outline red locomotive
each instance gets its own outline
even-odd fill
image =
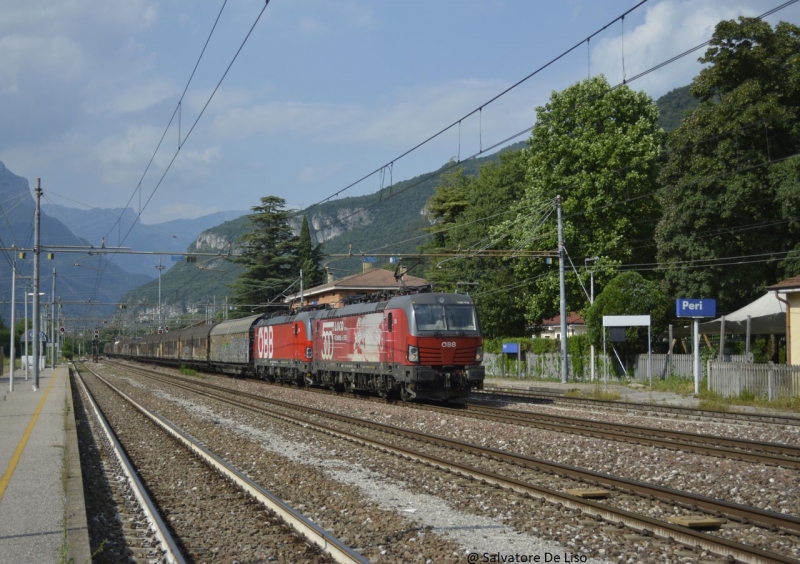
[[[257,377],[279,382],[326,387],[342,391],[374,393],[403,399],[457,400],[467,398],[471,389],[482,389],[485,373],[482,365],[483,343],[476,309],[471,297],[458,294],[424,292],[408,289],[407,293],[377,301],[350,304],[338,309],[321,309],[271,317],[256,316],[219,323],[204,333],[207,337],[205,344],[198,341],[199,329],[193,328],[170,334],[169,340],[181,341],[183,332],[196,332],[192,348],[183,359],[183,347],[168,347],[164,342],[145,348],[136,345],[138,341],[121,341],[106,347],[106,353],[138,359],[192,365],[198,368]],[[174,348],[174,354],[166,354]]]

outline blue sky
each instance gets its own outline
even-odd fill
[[[315,203],[383,165],[461,117],[633,6],[633,1],[445,0],[364,1],[358,0],[271,0],[235,63],[141,216],[146,224],[225,210],[246,210],[270,193],[284,198],[292,208]],[[32,183],[40,176],[47,201],[71,207],[122,207],[129,201],[138,212],[140,196],[134,192],[171,116],[223,2],[176,0],[26,0],[0,0],[0,162]],[[393,165],[395,182],[439,167],[460,151],[462,159],[534,124],[535,110],[551,93],[587,76],[604,72],[612,84],[622,81],[621,26],[618,22],[584,46],[461,125]],[[628,78],[709,38],[718,20],[759,14],[782,3],[778,0],[651,0],[624,20],[625,67]],[[181,132],[184,138],[263,6],[263,0],[229,0],[181,106]],[[699,70],[699,52],[631,84],[655,97],[688,83]],[[149,198],[178,147],[177,123],[171,127],[142,184],[142,204]],[[345,192],[345,196],[376,192],[381,182],[377,175]],[[800,24],[800,5],[795,5],[769,18]]]

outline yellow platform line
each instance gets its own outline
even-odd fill
[[[23,452],[27,442],[50,391],[57,377],[57,371],[54,370],[53,378],[39,404],[14,453],[10,461],[5,473],[0,480],[0,501],[1,501]]]

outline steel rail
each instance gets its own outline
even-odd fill
[[[172,564],[185,564],[186,562],[178,546],[138,477],[134,468],[116,437],[109,424],[82,378],[79,371],[75,369],[76,380],[83,391],[99,423],[99,427],[113,447],[113,453],[119,461],[127,480],[131,485],[135,496],[152,530],[156,536],[167,561]]]
[[[204,447],[169,421],[147,409],[88,367],[86,368],[118,395],[218,472],[252,497],[275,513],[287,524],[309,541],[316,545],[336,562],[350,564],[369,564],[368,560],[323,528],[314,523],[282,500],[263,488],[223,459]]]
[[[556,415],[506,410],[469,404],[466,410],[427,405],[414,407],[467,417],[537,428],[629,443],[635,443],[681,451],[792,468],[800,468],[800,447],[784,444],[706,435],[682,431],[637,426]]]
[[[560,391],[552,392],[539,389],[535,390],[527,390],[512,386],[496,386],[484,384],[484,390],[472,390],[477,395],[509,397],[517,399],[545,399],[557,403],[575,404],[585,406],[595,406],[613,410],[646,411],[655,413],[668,414],[684,417],[698,417],[724,423],[740,422],[751,423],[765,423],[789,426],[800,426],[800,417],[796,417],[763,413],[722,412],[690,407],[647,404],[588,398],[566,397]]]
[[[690,529],[568,494],[530,484],[508,477],[380,441],[372,437],[335,429],[298,415],[288,415],[219,395],[215,392],[230,394],[288,409],[305,411],[319,416],[361,426],[365,426],[432,444],[438,444],[458,450],[480,454],[510,463],[599,485],[606,482],[613,489],[637,494],[695,509],[702,508],[716,515],[725,514],[745,523],[759,523],[768,527],[780,527],[800,535],[800,519],[793,517],[622,478],[460,441],[417,432],[270,398],[207,383],[199,384],[186,379],[136,367],[124,366],[157,381],[242,408],[390,453],[398,453],[403,457],[487,483],[494,484],[523,494],[540,496],[549,501],[567,506],[615,523],[621,523],[634,529],[647,531],[692,546],[697,546],[748,562],[798,562],[798,560]]]

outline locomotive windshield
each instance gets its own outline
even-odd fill
[[[474,305],[464,305],[414,304],[414,312],[418,331],[477,331],[477,324]]]

